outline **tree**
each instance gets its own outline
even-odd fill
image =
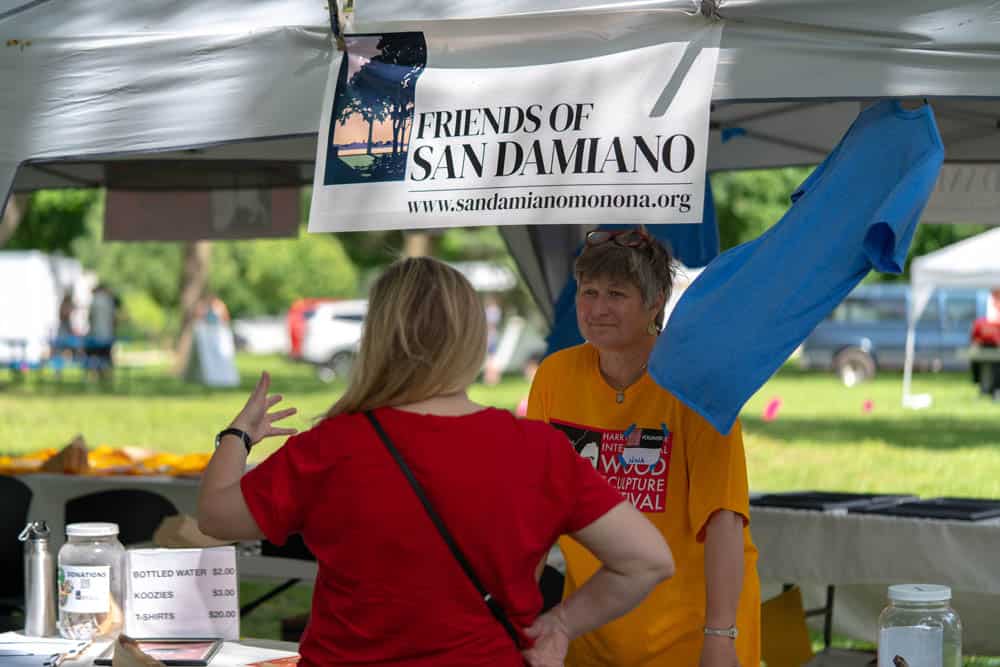
[[[345,97],[337,112],[336,117],[341,126],[345,125],[349,118],[359,113],[368,124],[367,148],[366,153],[371,156],[373,152],[373,134],[374,124],[385,119],[386,115],[386,107],[379,98],[373,95],[371,89],[349,83],[345,90]],[[351,78],[353,82],[357,75]]]
[[[810,173],[811,168],[786,168],[782,169],[754,170],[711,174],[711,180],[719,228],[721,249],[725,250],[758,237],[761,233],[780,220],[791,205],[790,196]]]
[[[811,168],[786,168],[778,169],[718,173],[711,176],[722,250],[754,239],[779,220],[791,206],[790,196],[809,175]],[[986,225],[944,224],[920,225],[917,229],[912,242],[904,273],[898,275],[873,272],[865,280],[873,282],[909,280],[909,266],[913,258],[923,255],[987,230]]]
[[[2,248],[17,230],[25,215],[28,202],[28,195],[20,194],[11,194],[7,202],[3,212],[2,220],[0,220],[0,248]]]
[[[215,242],[209,286],[227,305],[234,316],[271,315],[284,313],[294,300],[305,297],[349,297],[358,294],[359,273],[337,238],[329,234],[302,234],[297,238]]]
[[[385,91],[384,98],[388,113],[393,123],[393,155],[397,154],[405,134],[406,127],[413,115],[416,82],[426,65],[427,55],[426,43],[422,33],[404,33],[383,37],[378,44],[379,54],[373,57],[369,65],[376,66],[380,63],[390,66],[394,71],[390,76],[383,75],[383,80],[398,82],[397,86],[391,86]]]
[[[183,244],[184,257],[179,289],[180,301],[181,325],[175,348],[175,373],[182,374],[187,367],[191,352],[194,332],[194,325],[197,319],[199,306],[205,296],[211,267],[212,241],[191,241]]]
[[[86,233],[86,216],[98,198],[97,190],[72,189],[68,190],[45,190],[36,192],[29,196],[17,195],[10,198],[2,227],[0,227],[0,245],[6,249],[32,249],[52,253],[71,253],[73,241]]]
[[[426,46],[422,33],[407,33],[383,36],[376,47],[379,51],[352,76],[346,87],[347,101],[337,117],[343,122],[352,110],[362,112],[366,120],[373,116],[381,120],[388,118],[392,121],[392,156],[399,156],[414,107],[415,83],[426,65]],[[369,139],[369,155],[372,145],[370,124]]]

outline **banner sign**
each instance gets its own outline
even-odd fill
[[[216,637],[231,640],[239,640],[239,603],[235,548],[231,546],[199,549],[133,549],[128,551],[128,578],[125,611],[125,630],[128,635],[139,638],[171,638]]]
[[[346,36],[347,51],[331,65],[320,131],[309,228],[312,232],[502,224],[699,223],[702,215],[710,105],[722,26],[697,16],[649,14],[644,22],[632,17],[628,30],[606,30],[619,36],[596,34],[600,16],[551,36],[526,35],[520,53],[480,27],[479,34],[459,36],[415,31]],[[517,45],[518,33],[507,36]]]

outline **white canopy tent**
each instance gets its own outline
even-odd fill
[[[923,405],[928,400],[917,398],[910,393],[914,358],[916,324],[935,290],[940,287],[971,287],[994,288],[1000,286],[1000,228],[983,233],[914,259],[910,267],[911,283],[911,298],[909,306],[903,393],[904,405]]]
[[[158,189],[309,184],[324,86],[335,47],[330,35],[327,0],[9,0],[0,0],[0,202],[13,190],[25,192],[40,188],[112,186],[123,172]],[[641,12],[717,13],[725,23],[714,89],[709,169],[734,169],[818,163],[829,153],[866,100],[883,97],[926,97],[933,103],[949,160],[925,218],[937,222],[999,222],[1000,160],[1000,4],[992,0],[913,0],[879,3],[857,0],[473,0],[356,0],[355,31],[427,30],[452,40],[450,48],[470,62],[497,62],[497,55],[567,58],[558,41],[569,20],[591,24],[595,34],[611,39]],[[546,314],[564,282],[580,230],[564,226],[502,229],[529,285]],[[997,639],[985,632],[970,649],[997,646]],[[838,619],[847,601],[838,594]]]
[[[334,53],[326,0],[178,0],[167,4],[153,0],[0,0],[0,77],[6,90],[0,101],[0,190],[113,185],[124,174],[158,189],[303,184],[310,182],[326,70]],[[909,0],[904,3],[871,3],[854,0],[735,0],[701,3],[696,0],[425,0],[357,0],[356,31],[421,30],[450,36],[453,50],[471,61],[495,61],[498,53],[565,59],[557,41],[569,20],[589,21],[610,39],[640,12],[717,12],[725,22],[714,94],[709,169],[730,169],[818,163],[835,145],[866,99],[889,96],[927,97],[933,102],[949,159],[925,219],[937,222],[998,222],[1000,118],[1000,6],[990,0]],[[545,314],[567,275],[569,257],[579,241],[578,229],[511,229],[503,232]]]

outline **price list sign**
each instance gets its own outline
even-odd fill
[[[128,575],[125,630],[128,635],[140,638],[171,638],[216,637],[231,640],[239,639],[239,606],[235,548],[231,546],[197,549],[135,549],[128,552]]]

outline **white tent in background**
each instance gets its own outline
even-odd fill
[[[948,246],[939,250],[914,259],[911,265],[911,296],[909,308],[903,387],[903,404],[909,407],[924,407],[930,403],[929,395],[923,394],[914,395],[910,393],[913,368],[916,324],[935,290],[940,287],[968,287],[991,288],[1000,286],[1000,227]]]

